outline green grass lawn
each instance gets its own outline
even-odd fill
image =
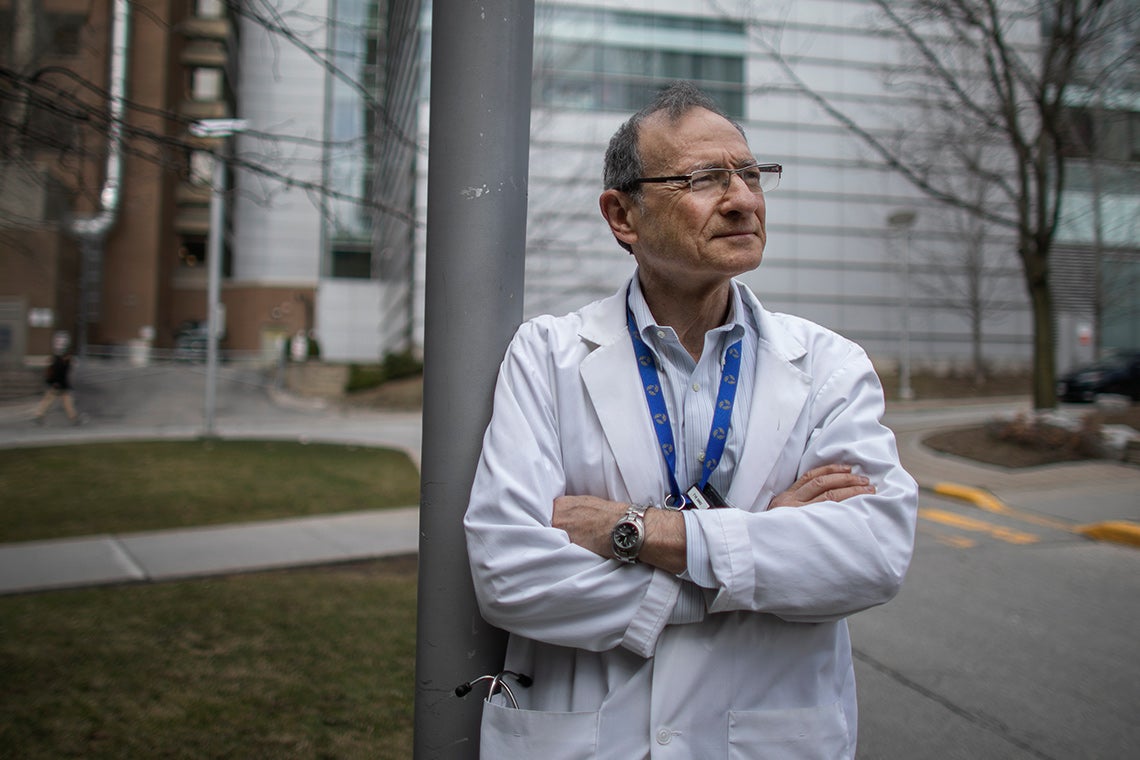
[[[414,557],[335,567],[0,597],[0,758],[410,758],[413,727],[416,578]],[[197,441],[99,444],[0,451],[0,542],[192,526],[418,504],[419,474],[403,453],[360,447],[283,442]]]
[[[0,542],[8,542],[195,526],[332,513],[419,504],[419,477],[413,462],[402,452],[367,447],[276,441],[225,441],[130,442],[0,450]]]
[[[323,569],[243,575],[186,582],[58,592],[0,598],[0,756],[36,760],[40,758],[410,758],[413,726],[416,579],[414,559],[401,559]]]

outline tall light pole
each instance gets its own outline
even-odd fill
[[[902,231],[903,247],[903,286],[899,370],[899,386],[898,395],[901,400],[913,400],[914,393],[911,383],[909,315],[910,317],[910,253],[911,231],[917,218],[917,212],[911,209],[901,209],[888,214],[887,223],[891,229]]]
[[[221,261],[224,247],[225,195],[226,164],[224,150],[214,156],[209,221],[210,226],[207,251],[208,286],[207,297],[207,367],[205,388],[204,437],[214,436],[218,358],[218,342],[221,325],[220,291]],[[207,119],[192,124],[188,130],[196,137],[225,139],[246,129],[247,121],[240,119]]]
[[[454,687],[470,679],[502,670],[507,635],[482,619],[474,596],[462,523],[491,406],[496,376],[507,346],[523,315],[534,0],[433,0],[425,309],[423,441],[422,445],[414,760],[466,760],[478,757],[482,706],[478,699],[459,700]]]

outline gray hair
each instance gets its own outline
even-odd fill
[[[660,91],[654,99],[620,126],[611,139],[605,154],[603,179],[605,189],[618,189],[626,192],[636,199],[641,198],[641,186],[632,183],[644,174],[644,166],[639,149],[640,128],[645,119],[659,112],[664,112],[670,123],[675,123],[695,107],[705,109],[725,118],[744,136],[743,128],[728,116],[711,98],[691,82],[679,81]]]

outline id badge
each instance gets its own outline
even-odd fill
[[[728,506],[726,501],[709,481],[703,488],[699,488],[696,483],[686,491],[686,499],[691,507],[697,509],[711,509],[727,507]]]

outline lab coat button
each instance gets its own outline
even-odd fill
[[[673,732],[665,728],[661,728],[657,733],[656,738],[657,742],[662,745],[666,745],[670,743],[673,737]]]

